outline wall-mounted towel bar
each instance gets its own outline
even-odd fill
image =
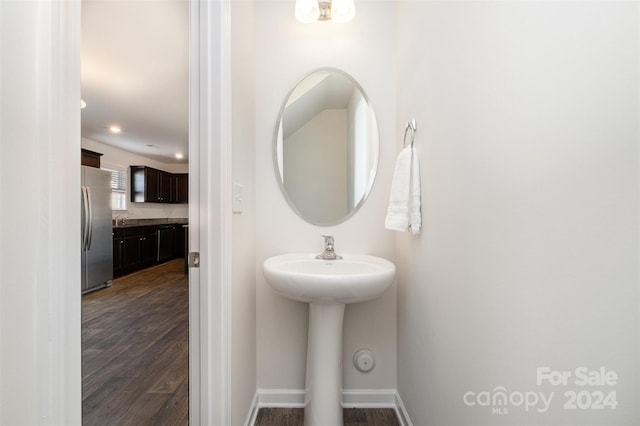
[[[412,119],[412,120],[406,123],[403,142],[403,147],[407,147],[407,135],[409,130],[411,130],[411,141],[410,143],[413,148],[415,138],[415,134],[417,130],[417,124],[415,119]]]

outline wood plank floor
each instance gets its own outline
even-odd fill
[[[401,426],[393,409],[361,409],[345,408],[343,411],[343,418],[344,426]],[[260,408],[256,419],[255,426],[304,426],[304,408]]]
[[[184,274],[184,260],[177,259],[115,280],[112,287],[87,294],[82,297],[82,367],[83,389],[83,425],[188,425],[188,276]]]

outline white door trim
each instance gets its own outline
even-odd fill
[[[45,191],[48,196],[47,224],[42,232],[47,234],[48,262],[41,258],[38,262],[42,279],[37,288],[39,306],[36,313],[39,318],[38,349],[38,391],[42,391],[39,406],[40,424],[80,424],[82,399],[81,368],[81,354],[80,239],[74,237],[79,236],[80,188],[79,150],[80,146],[80,110],[78,105],[80,97],[80,2],[38,2],[41,31],[38,42],[38,60],[42,61],[37,71],[41,88],[39,120],[44,130],[41,135],[39,161],[41,170],[46,168],[48,176]]]
[[[191,0],[190,83],[190,205],[189,250],[200,252],[200,267],[190,269],[190,425],[206,424],[227,425],[230,419],[230,375],[229,362],[230,320],[229,285],[231,277],[230,225],[231,221],[230,190],[231,173],[229,109],[230,95],[228,50],[229,30],[229,0],[211,1]]]
[[[48,216],[47,235],[41,237],[48,262],[38,265],[42,279],[37,289],[37,299],[33,305],[38,325],[36,348],[38,363],[34,390],[37,416],[41,424],[81,424],[81,360],[80,275],[79,260],[69,254],[80,252],[79,224],[79,184],[80,112],[78,106],[80,94],[80,1],[35,2],[40,26],[37,55],[43,67],[38,70],[40,87],[45,91],[37,113],[44,126],[38,143],[43,149],[34,160],[48,168],[40,174],[47,177],[48,207],[42,212]],[[190,162],[193,166],[190,193],[190,214],[195,218],[189,229],[190,250],[201,252],[201,269],[191,269],[190,287],[195,290],[190,300],[191,366],[191,424],[229,424],[230,408],[229,342],[230,336],[229,304],[230,260],[230,154],[228,105],[230,100],[227,45],[229,32],[228,1],[191,1],[191,75]],[[12,401],[3,397],[2,406]]]

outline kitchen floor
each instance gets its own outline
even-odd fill
[[[134,425],[155,424],[188,425],[188,276],[184,272],[184,259],[177,259],[114,280],[112,287],[87,294],[82,297],[82,347],[83,425]]]

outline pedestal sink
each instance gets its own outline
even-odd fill
[[[315,254],[300,253],[282,255],[269,258],[263,263],[263,273],[267,282],[276,292],[285,297],[304,302],[310,303],[305,395],[306,403],[304,417],[306,426],[338,426],[343,424],[341,400],[342,378],[342,329],[345,305],[373,299],[381,295],[393,282],[395,275],[395,265],[384,259],[369,255],[343,254],[342,259],[334,260],[315,259]]]

